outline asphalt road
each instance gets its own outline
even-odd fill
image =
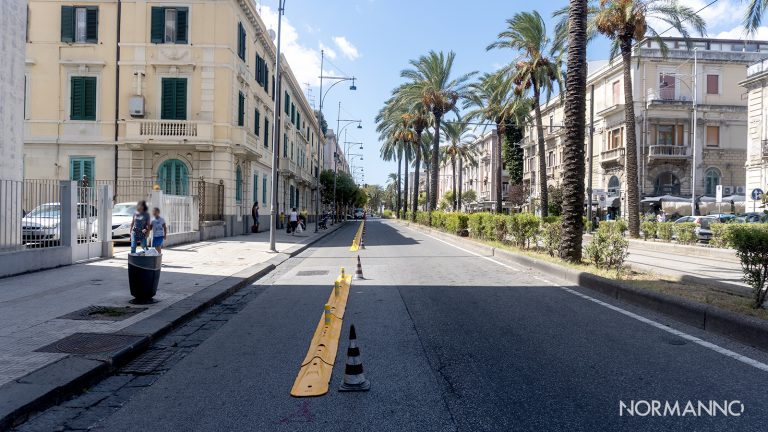
[[[223,326],[150,386],[143,389],[117,411],[94,426],[96,431],[132,431],[547,431],[763,431],[768,428],[766,355],[686,328],[633,308],[601,302],[593,293],[561,286],[549,276],[495,261],[392,222],[369,221],[362,259],[366,280],[353,282],[330,392],[323,397],[295,399],[288,395],[340,265],[353,272],[356,254],[348,251],[355,228],[352,224],[325,239],[261,282],[263,289]],[[628,405],[633,401],[687,402],[740,401],[732,410],[740,416],[630,416],[627,411],[620,417],[620,401]],[[339,393],[349,324],[356,325],[365,371],[373,386],[368,393]]]

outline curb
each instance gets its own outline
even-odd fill
[[[221,280],[173,304],[149,317],[120,330],[114,334],[142,336],[137,342],[117,352],[110,353],[108,357],[69,355],[15,380],[0,386],[0,431],[8,430],[26,420],[30,414],[43,410],[79,392],[101,380],[146,350],[155,341],[209,307],[222,301],[244,287],[265,276],[284,262],[308,249],[312,245],[347,225],[343,224],[335,224],[319,236],[295,244],[265,262],[253,265]]]
[[[563,280],[623,302],[662,314],[674,320],[720,335],[768,352],[768,322],[759,319],[741,315],[704,304],[656,292],[634,287],[594,274],[568,268],[564,266],[535,259],[506,250],[499,249],[474,240],[456,236],[433,229],[406,222],[395,221],[399,223],[455,243],[459,243],[470,248]]]

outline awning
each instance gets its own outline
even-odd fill
[[[669,195],[661,195],[663,196],[652,197],[648,197],[642,200],[641,203],[651,203],[672,202],[689,202],[691,198],[686,198],[677,196]]]

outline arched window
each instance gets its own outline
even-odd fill
[[[705,195],[716,195],[716,188],[720,183],[720,173],[718,169],[714,168],[708,168],[705,173]]]
[[[174,195],[188,195],[189,191],[188,167],[181,161],[177,159],[170,159],[163,162],[158,169],[158,184],[164,193]]]
[[[678,195],[680,194],[680,183],[678,178],[671,172],[667,171],[660,174],[657,177],[654,184],[654,195],[663,195],[667,194]]]
[[[620,181],[617,176],[612,176],[609,180],[607,188],[608,195],[610,196],[614,196],[619,195],[621,187]]]
[[[235,192],[235,198],[236,202],[242,202],[243,184],[242,171],[240,166],[238,165],[236,168]]]

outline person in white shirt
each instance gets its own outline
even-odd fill
[[[294,207],[290,213],[289,216],[289,227],[291,234],[295,235],[296,228],[298,224],[298,214],[295,207]]]

